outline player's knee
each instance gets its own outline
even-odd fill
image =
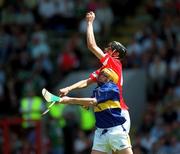
[[[112,152],[112,154],[133,154],[132,148],[128,147],[130,148],[123,149],[118,151]]]

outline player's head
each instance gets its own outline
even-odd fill
[[[111,43],[110,41],[108,48],[105,49],[105,51],[110,53],[112,56],[122,59],[126,56],[127,50],[122,44],[116,41],[112,41]]]
[[[103,68],[105,69],[102,69],[98,77],[98,83],[101,84],[105,83],[109,81],[111,81],[115,83],[116,84],[118,82],[119,78],[116,72],[115,73],[112,69],[108,68]]]

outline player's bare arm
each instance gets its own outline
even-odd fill
[[[97,102],[96,98],[81,98],[71,97],[65,96],[63,97],[62,97],[60,102],[58,103],[69,104],[73,104],[85,106],[94,106],[98,103]]]
[[[93,55],[94,53],[96,57],[100,59],[105,56],[104,52],[97,46],[95,39],[93,27],[93,23],[95,18],[95,14],[93,12],[89,12],[86,14],[87,28],[87,45],[90,51],[92,51]]]
[[[76,83],[64,88],[60,89],[59,92],[60,97],[67,95],[69,92],[75,89],[79,89],[87,87],[93,83],[95,82],[90,78],[87,79],[83,80],[82,80]]]

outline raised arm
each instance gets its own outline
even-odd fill
[[[78,82],[67,87],[63,88],[59,90],[59,94],[61,97],[66,95],[71,91],[75,89],[79,89],[87,87],[93,83],[94,83],[92,79],[91,78],[87,78],[89,79],[82,80]]]
[[[90,51],[99,59],[102,59],[100,58],[104,57],[105,54],[104,53],[97,45],[95,39],[93,27],[93,23],[95,18],[95,14],[92,12],[90,12],[86,14],[87,28],[87,45]]]

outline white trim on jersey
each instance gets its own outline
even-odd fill
[[[123,85],[123,74],[121,70],[121,76],[120,81],[121,79],[120,84],[122,87]]]
[[[104,66],[108,64],[107,63],[109,59],[108,57],[103,63]]]
[[[93,71],[92,76],[97,79],[98,76],[95,71],[94,73]]]

